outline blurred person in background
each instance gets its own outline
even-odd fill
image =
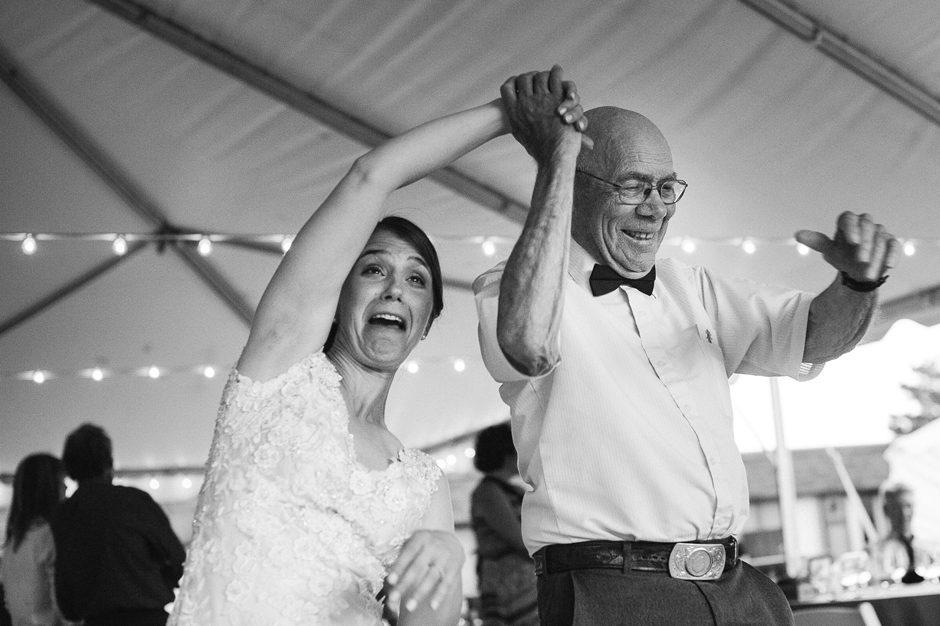
[[[902,483],[886,484],[882,488],[883,510],[891,528],[878,544],[875,565],[879,570],[880,578],[893,582],[900,582],[908,584],[922,582],[925,578],[915,570],[926,568],[930,563],[930,554],[914,541],[911,526],[914,510],[914,496],[910,487]]]
[[[20,461],[15,472],[12,497],[0,571],[0,580],[4,588],[6,605],[14,626],[40,625],[45,626],[58,626],[66,623],[59,612],[56,603],[53,584],[55,557],[55,548],[49,523],[55,509],[65,495],[64,473],[61,461],[52,455],[41,453],[29,455]]]
[[[524,545],[521,530],[521,506],[525,489],[517,469],[517,458],[509,423],[503,423],[485,429],[479,433],[476,441],[474,463],[477,469],[485,474],[471,495],[471,522],[478,544],[477,569],[480,597],[480,615],[484,626],[525,626],[538,624],[536,579],[533,562]]]
[[[132,487],[113,485],[112,441],[102,427],[85,423],[69,434],[64,445],[63,462],[68,475],[79,484],[72,496],[60,504],[51,522],[56,552],[55,587],[62,615],[71,620],[84,620],[84,626],[165,626],[168,615],[164,607],[174,599],[173,590],[181,576],[185,552],[164,511],[146,492]]]

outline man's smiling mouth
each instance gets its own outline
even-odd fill
[[[657,233],[653,232],[621,230],[622,233],[633,239],[643,241],[647,241],[655,239]]]

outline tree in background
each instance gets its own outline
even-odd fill
[[[898,435],[908,434],[920,428],[934,420],[940,418],[940,366],[932,361],[914,368],[914,372],[918,375],[919,379],[917,383],[911,385],[903,384],[902,388],[914,398],[920,405],[920,411],[916,414],[892,415],[890,419],[889,428]]]

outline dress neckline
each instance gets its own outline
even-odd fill
[[[326,355],[324,351],[320,348],[301,359],[289,367],[283,372],[271,378],[261,381],[256,380],[233,367],[231,375],[237,382],[264,388],[277,385],[284,380],[301,372],[308,372],[316,367],[318,362],[336,377],[335,391],[337,396],[336,400],[341,408],[341,417],[340,424],[345,434],[346,450],[349,463],[353,467],[370,474],[384,474],[393,468],[404,463],[409,449],[402,446],[395,455],[387,457],[385,467],[380,469],[371,468],[359,459],[355,449],[355,436],[349,431],[350,419],[349,409],[340,389],[342,376],[336,366]]]

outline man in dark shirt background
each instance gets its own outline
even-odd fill
[[[83,424],[66,437],[63,459],[67,474],[79,484],[76,492],[60,505],[51,523],[56,549],[55,587],[60,609],[67,620],[84,620],[85,626],[164,626],[168,616],[163,607],[174,599],[173,591],[181,575],[185,552],[162,509],[146,492],[130,487],[112,485],[113,465],[111,440],[103,429],[93,424]]]

